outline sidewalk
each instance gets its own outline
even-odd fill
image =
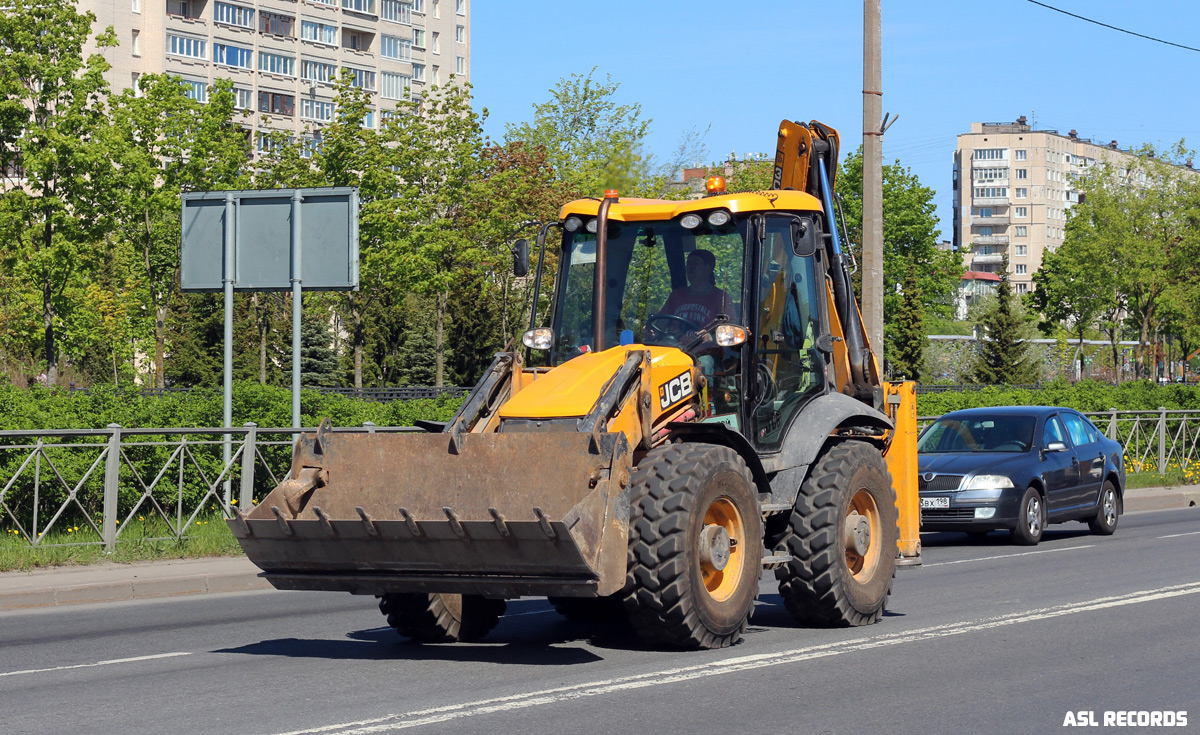
[[[86,603],[107,602],[160,597],[270,589],[269,583],[257,576],[260,570],[245,557],[221,557],[132,564],[99,564],[86,566],[55,568],[30,572],[0,572],[0,611]],[[1200,505],[1200,484],[1167,488],[1160,487],[1128,490],[1124,509],[1126,513],[1187,507]]]

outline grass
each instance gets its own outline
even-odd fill
[[[32,569],[112,562],[123,563],[205,557],[236,556],[244,553],[217,510],[211,508],[189,526],[183,538],[175,538],[166,522],[159,517],[143,515],[128,521],[128,527],[121,531],[113,554],[107,553],[98,536],[89,526],[65,524],[61,519],[51,531],[45,534],[37,546],[33,546],[11,528],[0,529],[0,571],[28,571]]]
[[[1126,477],[1126,489],[1136,489],[1154,487],[1173,487],[1182,485],[1195,484],[1194,480],[1187,479],[1182,472],[1177,471],[1173,472],[1169,471],[1166,475],[1152,472],[1128,473]]]

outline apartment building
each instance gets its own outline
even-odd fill
[[[242,119],[261,149],[265,144],[264,131],[279,130],[318,144],[322,125],[334,119],[334,81],[343,68],[352,71],[356,85],[371,92],[373,104],[365,125],[376,128],[384,116],[404,100],[422,96],[431,85],[445,85],[451,75],[470,81],[470,0],[79,0],[79,8],[96,14],[95,32],[112,25],[121,45],[102,50],[112,67],[106,76],[114,92],[136,87],[142,74],[169,73],[182,77],[192,98],[206,102],[209,85],[220,77],[233,80],[237,107],[251,113]]]
[[[998,274],[1004,255],[1008,256],[1010,278],[1017,292],[1024,293],[1032,289],[1032,276],[1039,268],[1044,254],[1062,245],[1068,212],[1080,199],[1072,184],[1073,177],[1098,161],[1115,161],[1133,154],[1119,150],[1116,140],[1104,145],[1080,138],[1074,129],[1064,135],[1054,130],[1035,130],[1023,116],[1012,123],[972,123],[970,133],[958,135],[953,167],[953,243],[964,255],[964,264],[968,271]]]

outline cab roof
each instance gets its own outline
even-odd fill
[[[794,190],[777,190],[773,191],[747,192],[711,196],[692,200],[669,200],[622,197],[609,207],[608,218],[620,221],[666,220],[688,212],[724,208],[734,213],[784,211],[824,211],[820,202],[810,194]],[[560,213],[560,220],[572,215],[594,216],[598,214],[601,200],[592,198],[572,201],[563,206]]]

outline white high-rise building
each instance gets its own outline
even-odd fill
[[[269,129],[286,131],[293,136],[319,137],[321,126],[333,119],[334,82],[341,69],[350,69],[358,86],[371,91],[373,105],[367,126],[378,127],[382,115],[405,99],[422,96],[431,84],[445,85],[451,75],[470,81],[470,0],[129,0],[79,0],[79,8],[96,14],[95,34],[111,24],[121,45],[101,50],[112,66],[107,76],[114,93],[136,86],[141,75],[152,73],[178,74],[190,86],[189,95],[204,102],[209,84],[221,77],[234,82],[238,107],[252,112],[242,120],[261,145],[260,132]]]

